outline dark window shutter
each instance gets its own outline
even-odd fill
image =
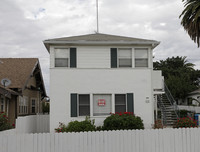
[[[111,68],[117,68],[117,48],[111,48]]]
[[[134,114],[134,97],[133,93],[127,93],[127,112],[133,112]]]
[[[72,95],[71,93],[71,117],[77,117],[77,94],[73,93]]]
[[[76,61],[77,63],[76,58],[76,48],[70,48],[70,67],[75,68],[76,68]]]

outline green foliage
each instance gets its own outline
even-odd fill
[[[159,129],[163,128],[163,125],[161,120],[156,120],[154,125],[154,129]]]
[[[123,113],[115,114],[111,114],[111,116],[107,117],[104,121],[103,130],[112,130],[129,129],[144,129],[144,126],[142,121],[140,117],[136,116],[129,112],[125,112],[122,114]]]
[[[185,8],[179,17],[180,19],[182,16],[181,24],[187,32],[190,37],[196,44],[196,41],[199,48],[200,43],[200,38],[199,40],[200,35],[199,31],[200,31],[200,1],[198,0],[181,0],[184,2],[184,6]]]
[[[155,62],[154,63],[154,69],[157,70],[162,70],[162,73],[165,79],[165,82],[169,89],[175,99],[175,100],[180,99],[184,99],[187,95],[190,92],[198,88],[199,84],[200,80],[199,82],[200,71],[193,68],[194,66],[194,64],[190,63],[186,60],[186,57],[182,57],[176,56],[178,57],[167,58],[166,60],[162,60]]]
[[[179,110],[180,116],[180,118],[183,118],[188,116],[188,113],[191,111],[185,110]]]
[[[13,126],[8,122],[8,118],[4,112],[1,112],[0,115],[0,131],[1,131],[13,128]]]
[[[46,105],[44,101],[42,104],[42,109],[43,113],[49,113],[49,108],[50,110],[49,103],[46,103]]]
[[[61,123],[60,122],[59,128],[56,128],[55,131],[58,132],[80,132],[89,131],[93,131],[97,130],[94,128],[96,128],[94,124],[94,120],[90,120],[87,116],[86,119],[83,121],[74,121],[70,122],[67,126],[65,124]]]
[[[186,128],[197,127],[197,123],[196,120],[193,119],[189,117],[186,117],[178,119],[176,124],[175,128]]]

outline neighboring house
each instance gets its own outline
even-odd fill
[[[4,92],[9,93],[9,97],[5,96],[5,93],[1,93],[1,106],[4,107],[0,110],[6,112],[9,119],[11,123],[15,123],[15,119],[19,116],[29,115],[38,113],[43,112],[39,109],[43,109],[41,107],[41,101],[45,96],[46,98],[46,93],[43,80],[40,66],[39,61],[37,58],[0,58],[0,80],[6,78],[10,80],[11,84],[6,87],[4,87],[1,83],[0,86],[1,90],[4,90]]]
[[[190,92],[186,98],[184,103],[186,104],[184,105],[194,105],[199,106],[200,104],[200,89],[197,89],[197,90]]]
[[[9,122],[14,123],[16,118],[17,118],[17,114],[16,112],[18,111],[15,111],[17,104],[16,105],[17,98],[19,95],[20,94],[10,89],[0,86],[0,112],[5,112],[8,117],[9,115]]]
[[[59,124],[59,122],[67,123],[73,120],[84,120],[86,116],[90,116],[91,119],[95,119],[95,123],[97,126],[103,124],[103,120],[112,113],[119,112],[132,112],[143,119],[144,124],[146,128],[151,128],[154,123],[154,93],[160,93],[163,89],[161,71],[153,71],[153,49],[160,43],[157,41],[133,38],[96,33],[87,35],[69,37],[45,40],[44,44],[50,54],[50,96],[51,100],[50,105],[50,131],[52,132]]]

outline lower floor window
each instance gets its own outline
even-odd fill
[[[90,95],[88,94],[81,94],[77,97],[79,97],[79,116],[89,116],[90,114]]]
[[[71,97],[71,117],[84,116],[103,116],[110,115],[110,113],[130,112],[134,112],[134,95],[133,93],[121,94],[82,94],[72,93],[70,97]]]
[[[126,95],[124,94],[116,94],[115,97],[115,111],[116,113],[121,112],[126,112]]]
[[[0,109],[0,111],[3,112],[4,112],[4,99],[5,98],[1,97],[0,106],[1,104]]]
[[[111,103],[111,95],[109,94],[97,94],[93,95],[93,114],[94,116],[107,115],[111,113],[112,112]]]
[[[37,112],[35,110],[36,100],[35,99],[31,99],[31,103],[32,113],[33,113]]]

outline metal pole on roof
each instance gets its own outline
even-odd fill
[[[97,17],[97,33],[99,33],[99,23],[98,10],[98,0],[96,0],[96,5]]]

